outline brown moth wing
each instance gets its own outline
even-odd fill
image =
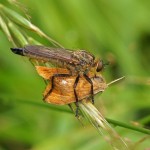
[[[40,76],[47,80],[51,78],[54,74],[69,74],[69,71],[67,69],[61,68],[50,68],[42,66],[35,66],[35,67],[37,71]]]
[[[49,96],[44,100],[48,103],[50,103],[60,105],[62,105],[72,103],[76,101],[74,94],[74,90],[73,88],[75,80],[77,76],[72,76],[68,77],[55,77],[54,82],[54,87],[52,91]],[[76,90],[79,101],[90,96],[91,88],[91,86],[89,82],[82,76],[81,76],[77,85]],[[49,79],[55,74],[69,74],[69,72],[67,69],[61,68],[51,68],[40,66],[36,66],[36,69],[39,75],[43,77],[45,79]],[[92,80],[93,84],[94,94],[104,91],[107,86],[106,82],[104,80],[101,75],[99,75],[95,77],[93,73],[91,71],[88,75]],[[51,87],[51,83],[49,83],[46,88],[44,92],[44,97],[50,91]]]
[[[61,77],[55,78],[54,82],[54,86],[53,90],[48,97],[47,97],[45,101],[48,103],[50,103],[60,105],[68,104],[72,103],[76,101],[74,94],[73,86],[76,78],[76,76],[72,76],[70,77]],[[76,88],[77,95],[79,100],[81,100],[90,96],[91,89],[91,85],[89,83],[84,77],[80,77],[79,81]],[[95,94],[99,92],[103,92],[107,87],[107,85],[102,76],[99,76],[91,78],[93,83],[94,93]],[[44,96],[48,93],[51,88],[51,83],[49,83],[44,92]]]

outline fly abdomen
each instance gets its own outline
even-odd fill
[[[40,60],[45,61],[49,61],[53,58],[50,58],[48,54],[46,52],[48,51],[44,52],[46,51],[42,49],[41,50],[42,46],[26,46],[23,48],[11,48],[12,52],[19,55],[24,56],[28,56],[26,57],[33,59],[31,58],[39,60],[40,62]]]
[[[9,48],[11,49],[13,53],[20,55],[25,56],[23,52],[24,51],[23,48]]]

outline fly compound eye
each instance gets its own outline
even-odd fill
[[[109,62],[104,63],[103,60],[99,60],[97,63],[97,66],[96,71],[98,72],[102,71],[105,67],[107,65],[109,65]]]
[[[104,65],[102,60],[100,60],[97,62],[97,66],[96,71],[99,72],[103,69]]]

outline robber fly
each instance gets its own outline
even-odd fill
[[[88,73],[92,70],[94,70],[94,72],[99,72],[104,68],[104,64],[102,60],[95,60],[95,57],[90,53],[84,50],[80,50],[74,51],[67,49],[59,48],[55,48],[47,47],[36,45],[29,45],[22,48],[11,48],[12,51],[16,54],[23,55],[21,56],[26,56],[32,59],[38,60],[44,62],[49,62],[56,65],[61,68],[65,68],[69,70],[69,72],[67,73],[61,73],[53,74],[51,81],[52,86],[46,96],[44,96],[44,100],[46,99],[53,90],[54,86],[54,79],[57,77],[68,77],[73,76],[75,77],[75,81],[73,86],[76,104],[78,108],[78,100],[79,102],[78,96],[76,90],[80,77],[82,76],[89,82],[91,86],[90,90],[91,95],[92,103],[94,103],[94,96],[93,87],[93,83],[91,79],[88,75]]]

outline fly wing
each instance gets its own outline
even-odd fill
[[[30,58],[34,58],[38,60],[38,59],[41,60],[48,62],[52,62],[57,60],[57,61],[69,63],[73,63],[74,64],[77,60],[74,60],[72,58],[72,53],[74,53],[70,50],[65,49],[61,48],[56,48],[46,47],[38,45],[27,45],[29,46],[25,46],[23,50],[24,55]],[[74,62],[72,61],[76,61]]]
[[[71,69],[72,70],[71,68],[77,68],[75,69],[79,71],[83,71],[87,70],[87,68],[92,66],[94,62],[95,57],[91,54],[88,52],[84,50],[73,51],[68,49],[58,48],[46,47],[38,45],[28,45],[23,48],[11,48],[12,52],[19,55],[25,56],[32,59],[33,60],[41,61],[44,62],[48,62],[52,64],[56,65],[59,67],[64,67],[64,65]]]

